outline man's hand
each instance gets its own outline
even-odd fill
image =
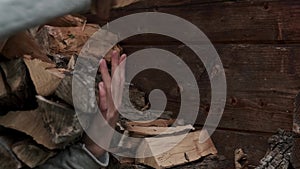
[[[100,136],[110,144],[111,138],[112,140],[113,133],[107,132],[105,130],[110,127],[105,125],[109,125],[113,128],[115,128],[117,120],[118,120],[119,114],[117,110],[120,105],[123,92],[123,88],[125,79],[125,64],[120,64],[126,61],[126,56],[124,53],[121,57],[119,51],[113,51],[111,58],[111,62],[112,68],[111,72],[114,79],[114,83],[112,87],[112,78],[109,73],[106,61],[103,58],[100,62],[100,71],[102,76],[103,82],[99,82],[99,107],[103,117],[107,122],[107,124],[94,124],[98,121],[96,119],[94,123],[92,123],[90,129],[92,132],[96,132],[100,130],[104,130],[105,135]],[[105,152],[105,150],[96,144],[87,136],[84,139],[85,144],[87,149],[97,157],[102,156]],[[113,98],[117,98],[114,103]],[[117,72],[117,67],[119,67]]]

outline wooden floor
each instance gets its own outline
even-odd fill
[[[217,0],[146,0],[112,12],[110,20],[129,14],[140,12],[162,12],[176,15],[190,21],[201,29],[213,43],[224,65],[227,80],[228,90],[226,108],[218,129],[212,137],[220,154],[225,155],[227,159],[233,160],[235,148],[241,148],[248,154],[250,164],[257,165],[268,148],[267,139],[280,128],[289,130],[292,128],[294,99],[300,88],[300,1],[290,0],[281,1],[277,0],[243,0],[239,1]],[[192,70],[197,80],[201,93],[201,106],[199,116],[197,120],[197,126],[203,125],[210,105],[210,84],[206,73],[201,62],[193,52],[181,43],[171,38],[148,34],[130,38],[122,42],[125,51],[129,54],[141,49],[151,47],[166,49],[173,52],[184,60]],[[147,73],[135,79],[136,84],[147,92],[154,88],[162,88],[169,95],[168,110],[178,112],[180,100],[174,90],[177,86],[165,75],[159,72],[151,72],[155,74]],[[102,24],[106,23],[91,17],[91,21]],[[201,42],[194,41],[195,45]]]

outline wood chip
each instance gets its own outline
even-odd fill
[[[148,136],[165,135],[169,135],[179,133],[190,130],[194,130],[194,127],[191,125],[187,125],[185,126],[167,127],[149,127],[131,126],[127,126],[126,130],[127,130],[132,133],[136,135]]]

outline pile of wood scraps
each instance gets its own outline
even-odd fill
[[[81,104],[80,108],[82,112],[94,112],[84,105],[91,101],[72,97],[72,83],[74,67],[79,54],[83,46],[87,41],[100,27],[94,24],[87,23],[84,17],[67,15],[52,21],[45,25],[16,34],[1,44],[0,69],[0,155],[0,169],[17,169],[25,167],[33,168],[44,163],[50,158],[62,151],[67,147],[78,142],[81,138],[85,127],[80,125],[73,104],[74,99]],[[200,144],[199,136],[209,134],[204,130],[195,130],[193,126],[188,124],[175,123],[172,112],[165,111],[161,116],[159,112],[149,111],[149,102],[146,98],[146,93],[131,84],[129,92],[130,100],[124,100],[124,105],[132,103],[136,109],[127,109],[122,113],[128,118],[134,116],[139,121],[131,121],[121,116],[118,126],[119,130],[122,134],[134,137],[143,138],[144,143],[129,143],[122,139],[115,145],[120,151],[133,150],[140,153],[147,151],[157,155],[154,156],[127,160],[127,164],[133,165],[140,164],[155,168],[168,168],[188,164],[212,155],[216,155],[217,151],[211,138]],[[109,51],[116,50],[122,52],[122,48],[118,45]],[[159,154],[163,147],[172,147],[168,150]],[[101,76],[98,72],[96,79],[97,83],[101,80]],[[122,164],[126,159],[120,157],[118,162]],[[109,55],[105,55],[105,59],[110,62]],[[95,96],[97,96],[98,89],[95,85]],[[181,141],[173,142],[179,138],[183,138]],[[157,119],[153,121],[145,121],[153,118]],[[84,89],[84,85],[80,90]]]

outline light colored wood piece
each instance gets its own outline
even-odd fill
[[[153,154],[160,154],[155,156],[137,159],[136,162],[139,163],[150,166],[157,169],[164,168],[168,168],[198,160],[202,157],[212,154],[216,154],[217,151],[211,139],[210,138],[203,143],[200,143],[199,140],[200,134],[207,136],[208,134],[206,130],[201,130],[203,131],[198,131],[187,134],[184,139],[180,142],[178,142],[178,138],[183,136],[172,136],[156,138],[145,138],[145,143],[140,146],[137,153],[145,153],[150,151]],[[168,147],[171,149],[161,154],[160,153]]]
[[[38,143],[50,149],[55,149],[60,147],[54,143],[50,134],[46,128],[44,127],[44,123],[42,119],[42,115],[40,111],[36,110],[32,110],[34,111],[22,111],[10,112],[4,116],[0,116],[0,125],[4,126],[5,127],[17,130],[26,134],[30,136]]]
[[[133,127],[135,126],[144,127],[167,127],[173,124],[175,120],[173,119],[156,119],[158,120],[150,121],[143,121],[125,122],[125,127],[131,127],[129,126]]]
[[[36,90],[38,94],[44,96],[48,96],[52,94],[56,89],[64,77],[64,74],[57,69],[55,69],[55,64],[47,63],[37,59],[32,60],[28,59],[24,59],[26,65],[28,69]]]
[[[174,134],[189,130],[194,130],[194,127],[191,125],[187,125],[185,126],[167,127],[150,127],[132,126],[127,126],[127,128],[126,128],[128,131],[138,135],[147,136],[163,135],[167,135]]]

